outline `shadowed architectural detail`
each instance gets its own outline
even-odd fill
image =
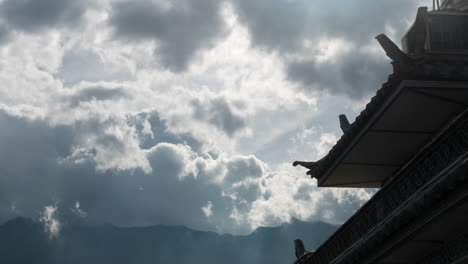
[[[431,254],[416,264],[435,264],[452,263],[458,261],[465,261],[465,264],[467,260],[466,257],[468,254],[468,235],[462,235],[456,240],[446,244],[440,249]]]
[[[418,8],[416,20],[403,39],[403,51],[385,35],[375,37],[392,61],[394,72],[351,125],[344,116],[340,115],[340,126],[345,133],[325,157],[315,162],[294,162],[293,166],[300,165],[308,169],[307,174],[317,179],[318,187],[335,187],[382,188],[323,244],[312,254],[303,254],[296,260],[296,264],[363,263],[468,263],[467,223],[468,219],[468,11],[468,1],[444,1],[437,10],[429,11],[425,8]]]
[[[339,116],[340,127],[344,133],[346,133],[350,126],[350,123],[347,118],[346,115],[342,114],[340,115]]]
[[[311,175],[312,178],[316,177],[313,174],[313,172],[315,168],[319,163],[319,161],[315,162],[298,161],[294,161],[296,162],[293,162],[293,166],[295,167],[299,165],[308,169],[310,170],[305,174]]]
[[[306,254],[313,254],[313,252],[310,252],[306,250],[304,245],[302,241],[303,240],[297,239],[294,241],[295,245],[295,254],[298,259]]]

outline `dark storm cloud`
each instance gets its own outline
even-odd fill
[[[132,98],[123,88],[113,88],[95,87],[91,87],[79,91],[73,95],[68,99],[71,107],[77,107],[80,103],[85,102],[94,101],[92,100],[98,101],[117,100],[123,98]]]
[[[399,33],[404,32],[407,18],[413,19],[416,12],[416,1],[400,0],[389,1],[355,0],[346,1],[342,0],[313,1],[307,0],[260,0],[256,1],[244,0],[231,0],[240,18],[240,22],[248,27],[254,45],[260,45],[270,48],[284,50],[296,49],[300,47],[304,39],[316,39],[320,37],[340,37],[360,44],[368,42],[374,36],[384,31],[387,25],[393,25]]]
[[[220,1],[216,0],[202,0],[198,1],[178,0],[170,2],[171,6],[169,9],[165,9],[159,5],[148,1],[130,1],[117,3],[113,6],[110,23],[114,28],[116,37],[134,41],[145,40],[155,40],[157,43],[156,57],[161,61],[163,65],[176,72],[183,71],[188,67],[190,61],[196,54],[200,50],[212,44],[216,37],[220,35],[224,30],[224,23],[220,13]]]
[[[401,37],[407,29],[407,21],[412,21],[415,17],[417,1],[399,0],[392,1],[352,0],[348,1],[340,0],[315,1],[305,0],[260,0],[256,1],[244,0],[232,0],[241,22],[249,29],[253,45],[286,54],[296,54],[300,57],[310,57],[310,50],[302,51],[301,47],[306,39],[312,47],[316,46],[320,38],[339,38],[353,45],[357,49],[374,41],[373,37],[385,31],[389,27],[395,30],[395,36]],[[302,61],[292,61],[285,59],[289,79],[298,83],[306,89],[320,90],[332,93],[342,93],[357,97],[368,94],[372,90],[377,89],[384,80],[390,69],[383,53],[380,61],[366,57],[362,52],[352,52],[337,58],[337,64],[319,64],[316,60]],[[399,44],[399,38],[394,40]]]
[[[11,214],[9,211],[12,204],[16,207],[20,206],[21,210],[30,214],[44,206],[44,199],[51,204],[56,196],[55,187],[61,183],[55,182],[56,167],[57,157],[64,156],[71,151],[71,147],[75,143],[73,131],[70,127],[60,127],[51,128],[46,122],[32,121],[8,115],[2,110],[0,110],[0,123],[2,128],[0,131],[0,162],[1,166],[0,171],[0,216],[3,220]]]
[[[224,97],[217,97],[205,102],[196,99],[192,101],[192,105],[194,108],[194,112],[193,117],[198,120],[203,120],[208,122],[226,133],[227,135],[232,136],[246,126],[245,120],[239,115],[234,112],[232,107],[229,103]]]
[[[43,120],[35,120],[11,115],[0,110],[0,171],[0,223],[16,215],[37,218],[45,206],[56,205],[59,209],[59,220],[73,221],[77,216],[74,210],[77,201],[89,221],[108,222],[120,225],[148,225],[160,223],[175,225],[185,225],[199,229],[214,230],[216,225],[211,224],[201,209],[211,202],[214,220],[227,225],[226,231],[237,232],[239,227],[229,216],[236,203],[229,195],[242,195],[242,199],[255,200],[259,194],[259,188],[251,184],[244,184],[238,187],[224,186],[209,180],[225,172],[239,180],[259,177],[259,161],[252,157],[240,157],[226,162],[210,158],[205,154],[198,154],[181,138],[169,133],[162,120],[157,127],[157,112],[142,114],[133,117],[129,124],[135,124],[135,129],[142,130],[136,124],[143,118],[150,118],[154,134],[174,143],[163,142],[153,139],[153,146],[147,150],[147,157],[152,170],[149,174],[139,169],[98,171],[95,159],[97,149],[82,149],[81,143],[89,137],[89,132],[94,137],[99,137],[95,147],[106,145],[108,149],[118,152],[125,151],[126,138],[122,139],[106,135],[106,128],[115,123],[111,120],[104,122],[96,120],[82,121],[67,126],[52,126]],[[181,176],[191,161],[196,169]],[[250,205],[243,205],[247,211]],[[208,164],[217,163],[213,168]]]
[[[240,22],[247,26],[251,33],[250,36],[254,44],[273,49],[286,50],[293,50],[299,48],[304,37],[308,30],[308,11],[312,11],[308,0],[293,1],[279,0],[260,0],[256,1],[244,0],[232,0],[238,14]]]
[[[385,80],[387,75],[391,73],[392,68],[388,60],[380,61],[364,54],[359,54],[351,53],[340,57],[337,62],[326,63],[319,63],[313,60],[303,61],[293,61],[287,65],[287,74],[290,79],[299,83],[307,89],[312,88],[316,90],[334,94],[345,94],[354,98],[358,98],[367,95],[369,91],[379,89],[381,85]]]
[[[5,0],[0,5],[0,14],[4,21],[16,29],[19,29],[24,31],[33,32],[49,27],[58,27],[74,25],[79,22],[90,2],[86,0],[82,1],[70,0]]]

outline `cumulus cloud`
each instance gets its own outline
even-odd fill
[[[213,230],[213,226],[206,221],[204,213],[199,209],[213,200],[213,213],[217,218],[216,222],[224,222],[225,214],[230,213],[237,201],[231,197],[241,188],[232,187],[225,190],[222,183],[233,163],[237,164],[237,172],[245,175],[245,180],[252,176],[241,169],[263,165],[252,164],[251,157],[237,157],[234,162],[229,159],[213,158],[207,153],[195,153],[189,145],[160,142],[145,151],[136,149],[130,152],[122,147],[128,139],[127,137],[113,137],[109,139],[107,135],[100,135],[93,132],[95,142],[88,145],[89,132],[80,124],[57,126],[49,126],[45,120],[30,120],[26,118],[11,116],[2,111],[0,123],[8,125],[9,129],[2,132],[0,144],[4,150],[0,155],[1,164],[11,164],[2,168],[3,172],[0,178],[2,189],[1,203],[15,204],[15,210],[3,215],[2,218],[19,213],[26,216],[34,217],[38,209],[56,201],[56,207],[47,209],[45,216],[41,216],[50,228],[58,225],[55,221],[55,213],[62,208],[63,215],[81,216],[86,212],[87,218],[93,221],[110,222],[122,225],[144,225],[160,223],[171,224],[182,224],[203,229]],[[147,163],[140,164],[132,160],[140,151],[145,153],[143,158]],[[225,231],[235,232],[241,229],[248,230],[247,226],[242,227],[228,224]],[[164,127],[151,127],[159,134],[164,134]],[[99,157],[101,151],[107,151],[103,156]],[[123,158],[115,158],[108,155],[117,155]],[[105,146],[106,150],[100,150],[101,144]],[[72,207],[70,211],[63,210]],[[126,165],[130,161],[132,166]],[[241,165],[244,160],[246,165]]]
[[[44,230],[48,235],[50,239],[54,239],[58,237],[61,229],[61,224],[59,220],[57,218],[57,208],[56,206],[48,205],[50,206],[45,206],[40,218],[40,220],[43,224],[44,226]]]
[[[334,193],[318,190],[302,173],[275,172],[270,170],[267,165],[253,156],[237,155],[231,156],[221,153],[214,155],[208,152],[197,151],[153,121],[152,130],[158,139],[167,138],[175,143],[152,141],[153,146],[147,149],[121,150],[129,136],[108,139],[106,135],[94,135],[97,139],[89,145],[83,140],[96,133],[82,128],[82,124],[50,126],[45,120],[13,116],[1,111],[0,125],[8,123],[8,130],[3,130],[0,143],[4,151],[0,151],[0,160],[4,165],[0,180],[1,191],[0,204],[15,204],[15,209],[1,215],[3,219],[16,215],[40,217],[47,227],[48,232],[56,237],[61,225],[58,216],[65,219],[85,218],[90,221],[109,222],[120,225],[178,224],[200,229],[244,234],[261,225],[275,225],[296,218],[315,220],[339,221],[356,208],[356,199],[365,200],[363,191],[351,192],[340,198],[341,192]],[[132,126],[134,130],[141,130],[144,126],[136,126],[136,119],[154,118],[157,113],[137,115],[132,122],[122,123],[110,122],[110,126]],[[100,141],[104,141],[109,152],[118,152],[119,159],[109,156],[99,157]],[[337,215],[335,209],[342,205],[351,208]],[[141,152],[144,156],[137,158],[147,162],[140,163],[131,160]],[[35,216],[39,208],[46,208],[43,214]],[[295,191],[303,185],[310,187],[302,188],[299,197]],[[316,209],[310,210],[310,201],[315,203]],[[323,217],[325,210],[330,217]],[[139,131],[134,135],[146,135]],[[322,206],[327,199],[329,204]],[[129,161],[132,166],[124,164]]]
[[[255,179],[263,176],[265,172],[265,167],[261,166],[261,162],[253,156],[249,156],[247,157],[239,158],[235,158],[229,161],[227,165],[228,172],[224,180],[230,183],[235,183],[240,182],[246,178],[251,178]]]
[[[245,121],[240,114],[236,114],[234,108],[231,104],[227,102],[226,98],[217,97],[219,98],[212,98],[208,102],[203,102],[199,99],[195,99],[191,102],[194,109],[193,118],[206,121],[213,125],[217,128],[225,132],[227,135],[232,136],[237,132],[243,129],[246,125]]]
[[[253,202],[250,209],[247,214],[247,218],[243,217],[243,221],[248,221],[255,226],[267,226],[290,221],[293,217],[299,219],[314,221],[323,221],[336,224],[342,223],[350,216],[366,201],[371,197],[372,192],[362,189],[317,188],[314,182],[307,177],[303,176],[302,171],[295,168],[291,168],[290,164],[281,164],[277,169],[275,173],[264,179],[263,183],[266,188],[264,193],[261,198]]]
[[[291,137],[289,139],[290,145],[291,147],[287,150],[288,154],[291,159],[300,160],[318,160],[327,154],[328,152],[338,140],[338,138],[335,134],[330,132],[326,132],[316,127],[310,128],[305,128],[299,131]]]
[[[114,4],[110,20],[110,24],[115,28],[115,37],[133,41],[156,41],[157,48],[155,56],[160,60],[163,65],[176,72],[183,71],[187,68],[192,59],[196,56],[197,52],[211,45],[216,38],[224,31],[224,23],[220,13],[220,8],[221,2],[214,0],[204,0],[195,2],[184,0],[179,0],[170,2],[169,6],[164,6],[160,3],[156,1],[134,1],[118,2]]]
[[[211,201],[207,201],[209,202],[204,206],[201,209],[203,213],[204,213],[207,218],[211,217],[213,213],[212,209],[213,205]]]

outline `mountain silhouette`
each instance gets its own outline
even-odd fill
[[[0,263],[13,264],[119,264],[193,263],[208,264],[214,263],[233,264],[245,263],[260,264],[292,263],[294,259],[294,239],[301,238],[308,249],[313,250],[322,243],[336,230],[337,226],[330,225],[323,222],[309,223],[296,220],[278,227],[262,227],[257,229],[249,235],[241,236],[194,230],[181,226],[167,226],[161,225],[146,227],[119,227],[109,224],[100,225],[78,224],[65,225],[61,231],[59,238],[49,239],[41,223],[25,218],[17,218],[7,222],[0,226]]]

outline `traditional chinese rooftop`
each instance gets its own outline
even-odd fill
[[[343,131],[343,136],[323,159],[312,162],[295,161],[294,166],[301,165],[308,169],[307,174],[316,179],[319,187],[382,187],[379,191],[365,204],[322,245],[314,252],[308,252],[300,241],[296,241],[296,264],[364,263],[393,264],[468,263],[468,171],[468,11],[468,0],[438,2],[436,9],[430,12],[425,8],[419,8],[415,22],[402,41],[402,50],[383,34],[375,37],[392,60],[394,71],[351,125],[344,115],[340,116],[340,125]]]
[[[295,162],[294,165],[302,165],[310,170],[306,173],[317,179],[319,187],[360,187],[369,188],[382,187],[395,172],[405,164],[441,129],[468,106],[468,12],[452,11],[445,10],[428,12],[426,8],[420,8],[415,23],[403,40],[404,53],[384,35],[376,37],[386,51],[388,56],[393,60],[394,72],[382,86],[353,123],[344,128],[342,137],[324,158],[316,162]],[[446,31],[445,37],[459,44],[446,44],[441,32],[446,26],[451,29],[455,28],[454,24],[459,26],[448,35]]]

